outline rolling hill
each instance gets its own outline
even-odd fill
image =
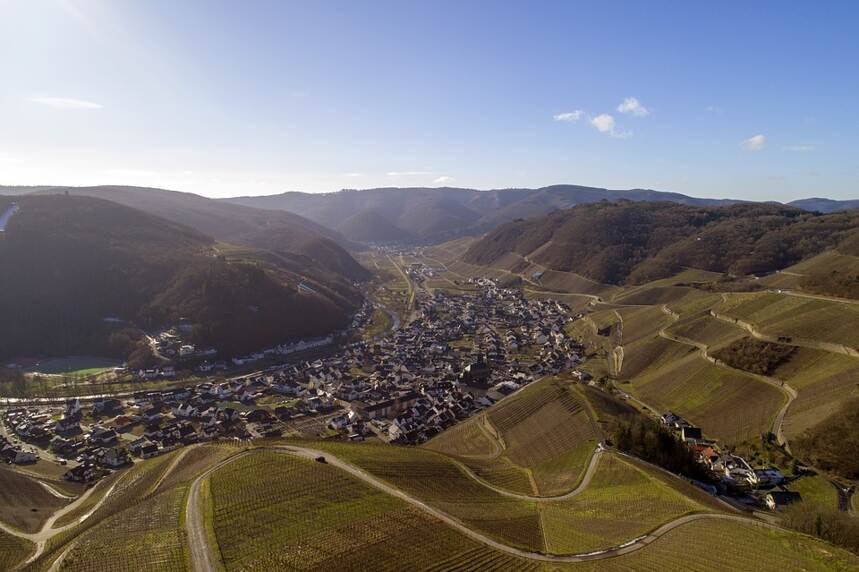
[[[258,258],[222,255],[213,239],[196,230],[107,200],[75,196],[30,195],[15,198],[20,210],[10,220],[0,238],[0,316],[0,360],[23,355],[60,355],[83,354],[127,356],[143,328],[148,331],[186,317],[195,324],[193,340],[202,345],[213,345],[230,356],[300,337],[318,336],[345,325],[351,311],[360,303],[360,295],[353,289],[333,290],[307,275],[306,259]],[[311,284],[314,292],[299,292],[298,282]],[[4,210],[13,200],[0,197],[0,210]]]
[[[270,211],[217,201],[194,194],[151,188],[120,186],[99,186],[95,187],[53,187],[37,191],[42,194],[68,194],[78,196],[87,196],[109,200],[192,228],[222,241],[264,249],[287,255],[305,257],[305,263],[327,272],[333,277],[341,277],[350,281],[365,280],[370,274],[350,256],[344,247],[353,246],[342,235],[302,217],[288,212]]]
[[[636,284],[669,276],[686,267],[729,274],[760,274],[775,271],[840,245],[847,254],[853,253],[859,232],[859,212],[849,211],[825,215],[809,213],[790,207],[758,203],[745,203],[721,207],[704,207],[662,202],[617,201],[583,205],[534,219],[515,221],[498,228],[473,243],[462,257],[464,262],[486,266],[502,262],[511,252],[545,270],[576,273],[598,282],[610,284]]]
[[[380,188],[357,191],[351,190],[318,194],[291,192],[269,196],[223,199],[229,203],[274,210],[284,210],[299,214],[329,228],[338,230],[349,239],[359,242],[387,242],[394,241],[429,244],[442,242],[463,236],[480,234],[514,219],[538,217],[553,211],[603,200],[627,199],[636,201],[659,200],[699,206],[729,204],[735,201],[695,198],[680,194],[639,189],[616,190],[570,185],[557,185],[535,189],[507,189],[482,191],[459,188]]]
[[[859,208],[859,200],[836,200],[816,197],[814,198],[802,199],[789,202],[788,205],[808,211],[827,213],[835,212],[852,209]]]

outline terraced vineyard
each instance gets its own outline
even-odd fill
[[[704,428],[708,435],[727,443],[757,438],[770,430],[774,416],[784,401],[783,395],[778,389],[749,377],[720,368],[701,358],[697,353],[693,353],[630,380],[633,393],[647,403],[652,404],[660,410],[670,410],[679,412],[693,423]]]
[[[710,498],[676,478],[654,473],[645,466],[638,466],[615,455],[606,455],[600,462],[593,480],[581,492],[571,497],[546,500],[507,497],[475,481],[457,465],[440,455],[410,449],[360,446],[330,443],[320,446],[417,498],[454,517],[468,526],[507,545],[531,551],[561,554],[592,551],[622,543],[655,528],[660,524],[691,512],[721,510]]]
[[[561,494],[573,488],[579,480],[600,438],[598,432],[585,409],[584,399],[574,386],[561,380],[546,379],[529,386],[517,395],[503,401],[486,414],[469,420],[431,441],[426,447],[457,457],[482,479],[496,486],[527,495],[551,496]],[[462,444],[462,435],[474,435],[481,451],[479,455]]]
[[[766,292],[754,294],[736,294],[726,295],[725,301],[713,308],[720,314],[752,324],[760,332],[774,337],[795,338],[797,343],[804,341],[842,347],[849,351],[855,351],[859,344],[859,330],[855,326],[859,321],[859,305]]]
[[[142,566],[157,570],[174,570],[183,566],[184,554],[181,544],[182,533],[179,523],[182,511],[181,495],[185,492],[171,489],[172,501],[166,496],[153,496],[153,487],[169,467],[177,451],[131,467],[117,476],[104,503],[92,512],[87,508],[87,518],[77,526],[48,539],[45,551],[36,564],[37,569],[47,569],[54,560],[64,554],[59,570],[101,570],[105,564],[102,554],[111,554],[113,570],[138,570]],[[139,544],[144,537],[158,542],[151,546]]]

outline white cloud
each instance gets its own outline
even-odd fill
[[[789,145],[784,147],[784,150],[794,152],[810,152],[815,150],[814,145]]]
[[[710,105],[705,108],[706,112],[710,113],[717,114],[722,112],[722,108],[718,106],[712,105]]]
[[[344,176],[349,177],[355,178],[357,177],[361,177],[365,176],[365,174],[361,172],[350,172],[348,173],[344,173]]]
[[[591,124],[599,131],[605,133],[610,133],[614,130],[615,124],[615,120],[611,115],[607,114],[602,114],[595,117],[590,120]]]
[[[102,105],[89,101],[69,98],[49,97],[37,96],[39,97],[31,97],[28,101],[53,108],[58,109],[63,109],[67,110],[72,109],[98,109],[102,108]]]
[[[441,176],[432,181],[436,184],[446,184],[450,183],[454,181],[454,178],[450,176]]]
[[[636,117],[645,117],[649,115],[650,111],[640,103],[636,97],[626,97],[622,103],[618,105],[617,110],[620,113],[632,115]]]
[[[590,119],[590,124],[600,132],[611,136],[612,137],[625,139],[631,137],[632,133],[629,131],[619,131],[615,130],[616,124],[614,117],[608,114],[601,114]]]
[[[581,119],[585,115],[583,110],[575,110],[571,112],[565,112],[554,115],[553,118],[555,121],[566,122],[575,122]]]
[[[422,176],[431,175],[434,173],[430,171],[391,171],[387,173],[387,176],[392,177],[415,176]]]
[[[760,151],[764,148],[766,140],[766,136],[759,134],[745,140],[740,143],[740,145],[745,151],[754,152]]]

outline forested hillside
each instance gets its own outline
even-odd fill
[[[343,325],[359,300],[328,294],[322,286],[316,294],[299,293],[296,281],[283,268],[259,262],[228,260],[214,249],[213,239],[195,230],[109,201],[77,196],[27,196],[15,198],[20,208],[0,236],[0,317],[0,360],[23,355],[99,354],[126,357],[144,329],[148,331],[186,317],[194,323],[194,341],[219,348],[228,354],[241,353],[297,337],[320,335]],[[12,203],[12,198],[0,198],[0,211]]]
[[[600,282],[612,284],[636,284],[668,276],[684,268],[692,268],[737,274],[761,274],[781,269],[831,248],[842,247],[848,254],[854,251],[859,229],[859,210],[823,215],[783,206],[757,203],[745,203],[721,207],[701,207],[662,202],[615,201],[583,205],[535,219],[515,221],[499,228],[474,243],[462,258],[468,263],[490,265],[507,253],[514,252],[550,269],[574,272]]]

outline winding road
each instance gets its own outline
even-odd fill
[[[799,394],[793,387],[779,379],[735,368],[709,354],[711,348],[706,344],[666,331],[672,325],[670,324],[658,330],[658,335],[667,340],[696,348],[702,357],[704,359],[718,367],[760,381],[776,388],[782,392],[786,398],[784,403],[777,413],[773,421],[772,432],[776,437],[778,443],[790,452],[789,444],[784,434],[783,426],[786,413]],[[667,305],[663,304],[660,309],[676,322],[680,318],[679,314],[671,310]]]
[[[189,496],[186,515],[186,530],[191,549],[192,565],[194,572],[213,572],[222,568],[209,543],[199,495],[200,488],[205,479],[222,467],[245,456],[263,451],[278,451],[308,459],[323,458],[327,464],[342,470],[369,485],[399,499],[445,523],[471,539],[493,549],[525,559],[549,562],[581,562],[608,558],[638,551],[678,527],[700,520],[718,520],[733,521],[773,529],[780,529],[776,525],[744,516],[710,513],[694,513],[683,516],[666,523],[649,533],[614,547],[580,554],[548,554],[511,547],[470,528],[454,517],[433,507],[332,454],[309,448],[289,445],[249,449],[217,464],[202,474],[193,482]],[[585,479],[572,493],[576,493],[586,486]],[[589,472],[597,461],[592,460]]]
[[[24,564],[29,564],[36,560],[44,551],[48,540],[61,533],[73,528],[85,520],[97,510],[106,501],[116,484],[114,483],[97,502],[90,511],[64,526],[54,528],[54,524],[65,515],[81,506],[99,487],[98,485],[87,490],[73,502],[58,510],[49,518],[37,533],[25,533],[0,522],[0,530],[17,537],[30,541],[36,545],[36,550],[27,560]]]

